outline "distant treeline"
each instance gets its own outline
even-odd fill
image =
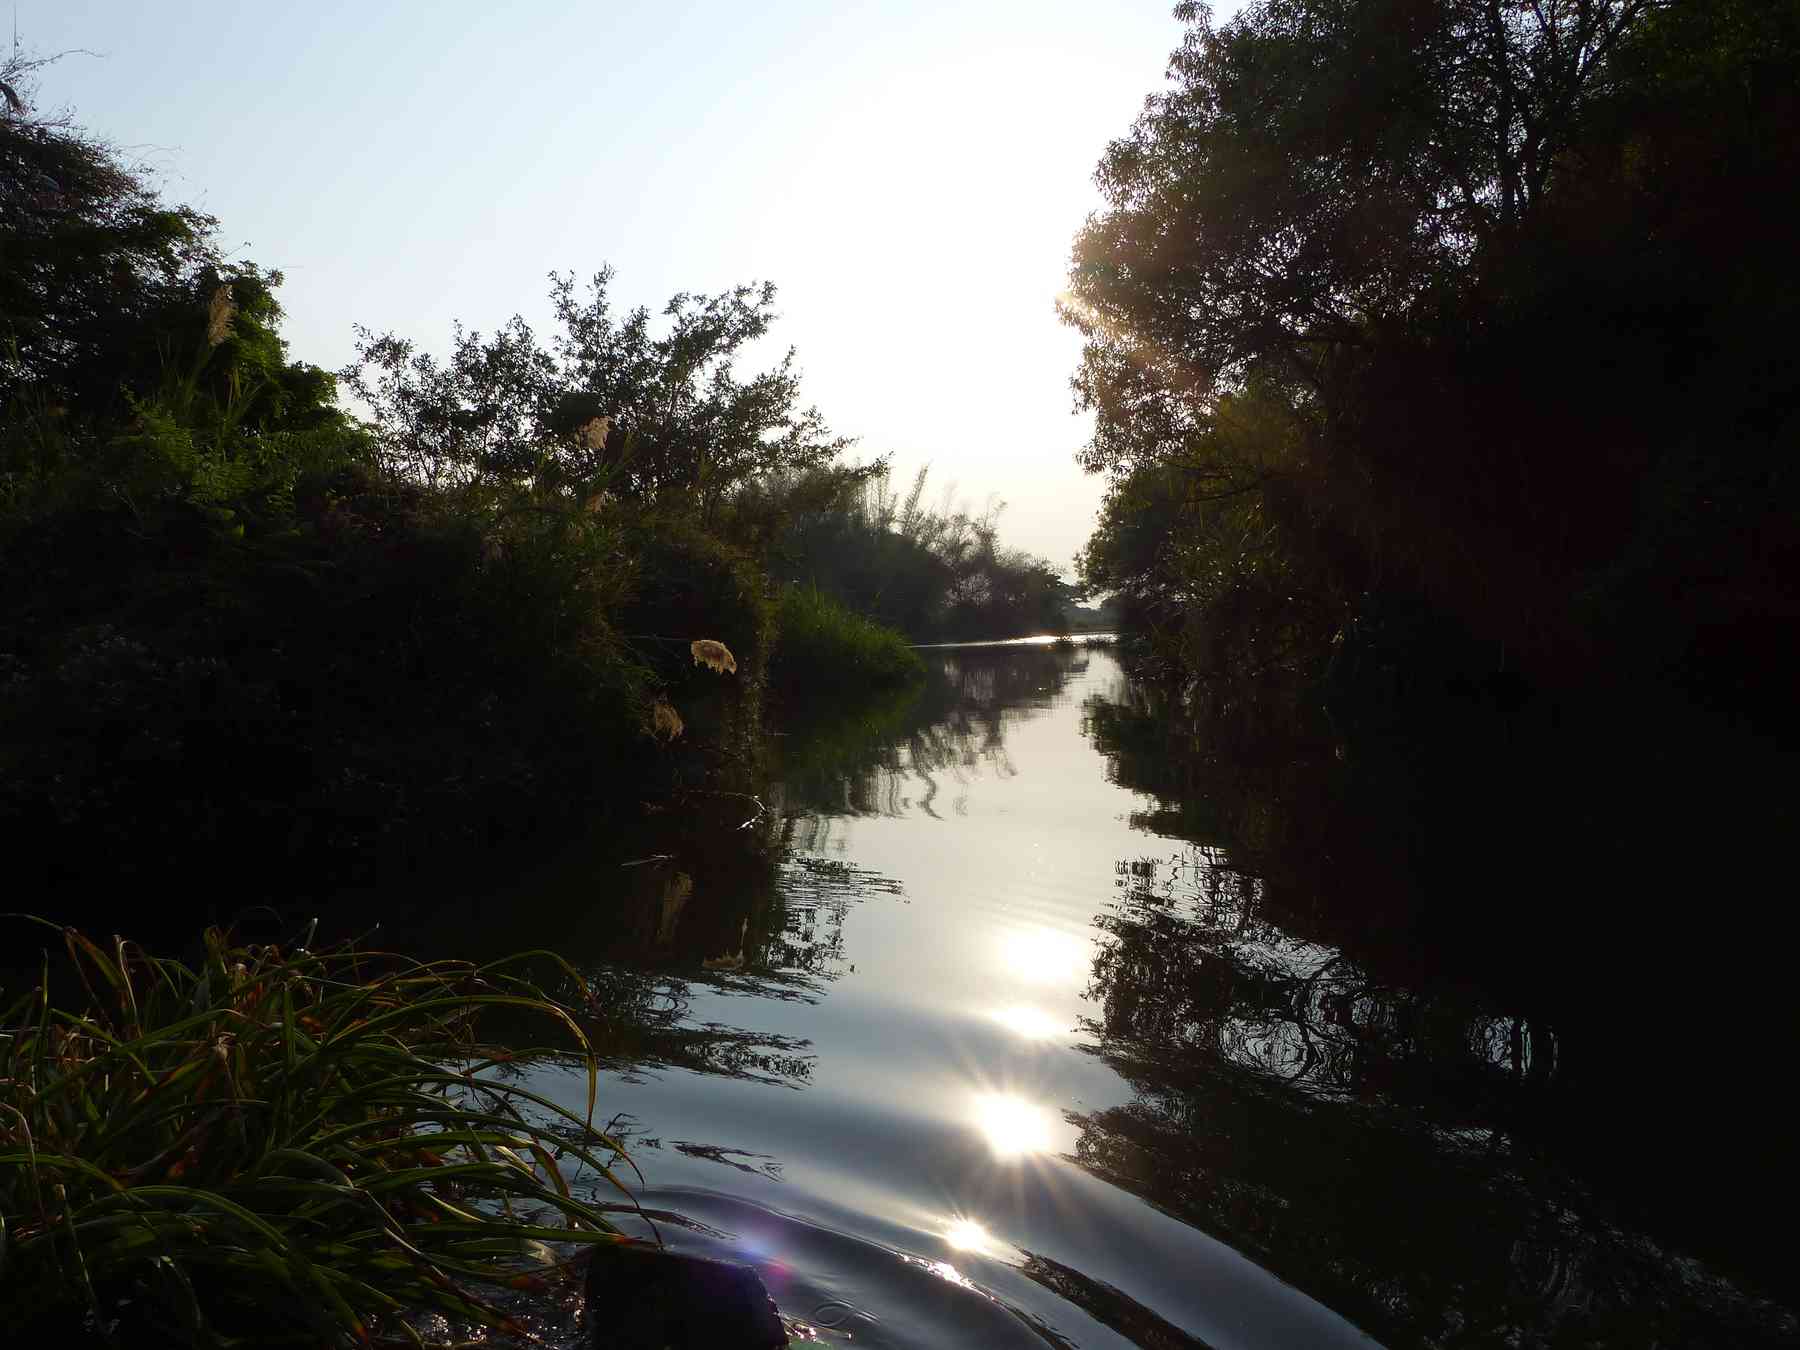
[[[783,580],[819,591],[922,642],[996,639],[1067,630],[1077,593],[1046,560],[1002,546],[997,535],[1001,503],[991,502],[979,514],[956,501],[953,484],[945,488],[935,507],[925,499],[929,468],[919,469],[903,497],[883,464],[878,466],[817,507],[788,512],[770,551],[772,571]],[[747,486],[739,501],[746,508],[761,492],[802,502],[808,495],[777,479]]]
[[[487,334],[458,329],[441,359],[398,336],[358,330],[357,360],[337,374],[291,358],[280,330],[279,273],[225,255],[211,217],[169,203],[112,147],[32,103],[40,62],[15,49],[0,65],[0,547],[8,583],[0,603],[0,816],[15,877],[195,877],[197,893],[228,906],[454,841],[483,846],[562,818],[620,811],[717,779],[758,730],[763,693],[845,692],[914,679],[920,666],[899,633],[843,607],[899,618],[872,593],[813,582],[806,532],[861,497],[880,466],[850,466],[818,410],[801,405],[794,353],[749,376],[737,360],[775,321],[772,285],[674,297],[660,314],[613,306],[610,273],[553,276],[549,335],[516,318]],[[941,627],[952,614],[1017,632],[1037,593],[987,585],[1013,567],[986,522],[960,545],[938,538],[908,602]]]
[[[1792,339],[1800,298],[1791,237],[1800,202],[1800,5],[1741,0],[1496,4],[1481,0],[1265,0],[1215,28],[1200,4],[1181,7],[1190,27],[1161,91],[1097,170],[1107,205],[1079,236],[1064,315],[1087,339],[1076,386],[1098,422],[1085,462],[1111,479],[1101,525],[1084,553],[1085,582],[1124,599],[1155,665],[1205,683],[1328,675],[1366,695],[1405,699],[1428,685],[1591,691],[1654,684],[1740,716],[1788,719],[1800,621],[1800,371]]]

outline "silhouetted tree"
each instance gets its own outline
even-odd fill
[[[449,356],[442,362],[407,340],[358,329],[358,359],[343,373],[348,387],[370,407],[385,450],[394,466],[425,481],[448,485],[487,477],[520,480],[692,510],[711,522],[732,490],[761,475],[810,471],[827,465],[851,443],[829,433],[817,409],[800,407],[800,377],[791,348],[773,368],[742,380],[736,366],[742,348],[766,335],[774,320],[774,285],[741,286],[709,298],[679,293],[664,307],[660,329],[644,306],[615,317],[608,294],[614,272],[605,267],[579,292],[573,275],[552,274],[550,294],[559,328],[547,346],[518,315],[489,337],[456,327]]]
[[[1373,644],[1401,657],[1437,615],[1486,648],[1474,661],[1522,665],[1539,681],[1648,668],[1737,700],[1793,647],[1800,507],[1787,461],[1796,437],[1797,379],[1785,336],[1800,305],[1781,227],[1796,209],[1800,20],[1794,6],[1642,0],[1509,4],[1486,0],[1266,0],[1216,28],[1196,5],[1163,92],[1098,169],[1107,206],[1079,236],[1064,315],[1087,339],[1075,390],[1097,423],[1083,462],[1118,482],[1088,560],[1090,584],[1121,587],[1162,616],[1175,664],[1202,670],[1322,669],[1334,651]]]

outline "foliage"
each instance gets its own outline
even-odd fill
[[[38,840],[29,860],[49,883],[95,870],[140,877],[206,866],[279,880],[269,869],[313,876],[361,872],[379,857],[452,841],[492,843],[559,801],[575,808],[635,766],[645,772],[651,748],[639,732],[649,677],[608,621],[632,586],[615,524],[540,510],[503,494],[450,511],[431,496],[354,465],[300,482],[290,514],[256,521],[239,537],[197,511],[170,512],[156,529],[143,529],[126,509],[45,517],[13,541],[6,558],[34,560],[0,607],[0,650],[7,657],[8,695],[0,712],[0,750],[8,767],[0,803],[7,828]]]
[[[643,306],[615,317],[608,291],[615,274],[605,267],[579,292],[573,275],[552,274],[550,295],[559,329],[547,347],[518,315],[489,338],[458,327],[445,363],[398,337],[359,330],[358,360],[343,373],[348,388],[370,406],[391,467],[437,486],[489,479],[526,479],[587,501],[603,493],[671,511],[687,510],[710,522],[731,490],[758,475],[819,469],[849,444],[829,434],[817,409],[799,407],[799,374],[791,348],[774,368],[744,380],[736,374],[740,351],[766,335],[775,320],[773,285],[744,285],[711,297],[677,294],[663,310],[667,330],[659,333]]]
[[[558,959],[537,954],[488,964],[422,963],[346,947],[322,952],[238,945],[210,930],[197,965],[153,957],[122,941],[106,951],[69,929],[64,942],[89,998],[83,1007],[58,1007],[45,981],[6,1011],[0,1043],[0,1293],[11,1326],[69,1338],[87,1313],[104,1326],[124,1310],[134,1338],[162,1337],[185,1344],[331,1345],[420,1343],[396,1314],[434,1310],[463,1321],[503,1327],[507,1319],[484,1292],[526,1279],[534,1243],[611,1241],[605,1215],[575,1195],[565,1171],[576,1164],[616,1185],[617,1146],[592,1125],[597,1068],[573,1008],[548,997],[521,973],[525,959],[549,961],[580,982]],[[552,1053],[585,1064],[590,1092],[585,1118],[547,1100],[518,1081],[517,1064]],[[574,1050],[499,1049],[476,1038],[478,1020],[503,1011],[549,1022]]]
[[[877,459],[864,463],[829,463],[798,471],[779,471],[753,477],[736,486],[725,498],[713,526],[719,534],[755,557],[766,569],[791,553],[790,535],[803,521],[842,510],[864,492],[869,481],[887,474],[886,460]]]
[[[884,686],[908,682],[923,675],[923,664],[902,635],[849,610],[819,590],[790,585],[782,592],[777,613],[778,642],[771,674],[772,685],[788,695],[856,697]]]
[[[748,555],[686,517],[650,514],[628,524],[622,549],[630,565],[629,591],[616,610],[618,623],[648,672],[688,715],[692,700],[713,697],[721,687],[716,675],[695,662],[692,643],[705,639],[721,642],[735,657],[733,688],[754,689],[762,683],[776,638],[775,606],[764,575]]]
[[[31,106],[34,73],[49,62],[29,58],[16,45],[0,64],[0,77],[17,98],[0,115],[0,226],[8,240],[0,260],[0,395],[9,399],[28,384],[59,400],[115,397],[117,392],[97,374],[135,367],[158,333],[191,296],[191,280],[214,261],[209,245],[210,219],[188,209],[169,209],[110,148],[58,118],[40,116]]]
[[[1506,6],[1463,0],[1266,0],[1215,29],[1196,5],[1163,92],[1099,167],[1108,206],[1079,236],[1064,315],[1087,339],[1075,390],[1098,420],[1085,463],[1115,478],[1105,520],[1086,558],[1089,585],[1117,588],[1158,622],[1172,666],[1217,674],[1277,668],[1314,676],[1346,648],[1372,649],[1405,666],[1416,634],[1447,620],[1481,648],[1478,665],[1521,668],[1546,685],[1654,672],[1698,692],[1778,706],[1764,671],[1790,647],[1800,518],[1787,452],[1796,433],[1794,367],[1781,356],[1799,295],[1774,226],[1794,205],[1799,24],[1791,7],[1636,0]]]
[[[771,570],[780,579],[821,590],[843,604],[919,641],[1004,638],[1060,629],[1072,594],[1048,562],[1000,545],[997,524],[1002,504],[992,502],[979,516],[955,502],[952,486],[935,509],[923,500],[929,470],[920,470],[904,499],[894,487],[884,464],[847,484],[835,500],[795,514],[771,551]]]
[[[25,862],[51,885],[211,868],[262,877],[264,889],[354,876],[455,843],[484,847],[565,813],[631,808],[706,764],[724,724],[754,726],[774,607],[754,557],[705,528],[703,517],[748,473],[830,474],[835,449],[814,412],[799,409],[793,358],[749,380],[733,371],[739,348],[762,337],[774,315],[768,287],[672,301],[663,333],[640,311],[615,320],[600,276],[586,299],[560,278],[555,295],[563,332],[547,352],[517,323],[489,342],[467,335],[443,368],[386,338],[351,373],[378,419],[364,428],[335,406],[335,379],[286,357],[275,273],[219,256],[210,219],[163,206],[140,172],[68,121],[37,118],[22,101],[0,116],[0,174],[56,174],[55,200],[10,193],[0,292],[8,327],[0,424],[0,559],[17,582],[0,602],[0,822],[38,843]],[[745,662],[741,678],[723,681],[692,667],[688,643],[722,640]],[[651,739],[673,719],[693,732],[673,749]],[[603,394],[610,414],[574,416],[582,398]],[[14,54],[8,88],[33,65]]]
[[[333,380],[315,367],[290,362],[277,332],[279,274],[221,256],[212,218],[163,204],[142,177],[110,148],[60,118],[41,117],[22,99],[0,117],[0,323],[0,520],[74,498],[124,500],[141,510],[173,495],[214,506],[236,495],[277,493],[292,485],[280,467],[294,452],[283,440],[329,428],[347,438],[349,429],[332,405]],[[15,46],[0,74],[13,87],[47,63],[28,59]]]
[[[1316,389],[1344,354],[1389,330],[1402,331],[1468,289],[1478,275],[1471,265],[1532,215],[1562,167],[1590,106],[1606,87],[1615,48],[1660,0],[1601,0],[1593,4],[1496,5],[1483,0],[1376,0],[1266,0],[1215,31],[1202,5],[1182,5],[1190,33],[1169,64],[1174,90],[1153,98],[1131,135],[1110,147],[1096,175],[1112,209],[1082,232],[1067,314],[1089,340],[1079,384],[1085,399],[1109,411],[1091,452],[1108,465],[1198,428],[1212,396],[1265,364]]]
[[[1280,399],[1261,387],[1221,397],[1209,426],[1193,439],[1193,454],[1136,467],[1113,480],[1102,506],[1100,522],[1079,560],[1086,587],[1125,596],[1131,624],[1162,661],[1184,671],[1208,675],[1261,673],[1310,655],[1348,611],[1348,589],[1311,547],[1317,540],[1290,481],[1303,467],[1297,445],[1303,438]]]

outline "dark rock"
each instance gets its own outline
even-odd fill
[[[790,1344],[775,1305],[757,1273],[751,1267],[675,1253],[637,1243],[596,1247],[587,1272],[587,1304],[596,1350],[777,1350]]]

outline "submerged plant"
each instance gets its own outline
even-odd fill
[[[345,947],[325,952],[235,945],[214,929],[197,965],[153,958],[119,940],[106,950],[70,929],[63,936],[86,1001],[78,1013],[54,1005],[49,977],[0,1015],[0,1319],[74,1341],[81,1326],[106,1341],[322,1346],[424,1343],[402,1314],[437,1313],[458,1321],[517,1331],[491,1295],[538,1280],[523,1267],[544,1242],[589,1243],[619,1240],[599,1208],[576,1197],[564,1169],[581,1166],[618,1188],[619,1145],[592,1126],[598,1067],[572,1010],[544,993],[521,972],[534,959],[575,976],[557,957],[534,952],[485,966],[449,961],[427,963]],[[586,1116],[568,1111],[518,1081],[517,1064],[552,1055],[584,1065],[588,1084]],[[549,1021],[574,1049],[498,1048],[475,1038],[482,1014]]]

